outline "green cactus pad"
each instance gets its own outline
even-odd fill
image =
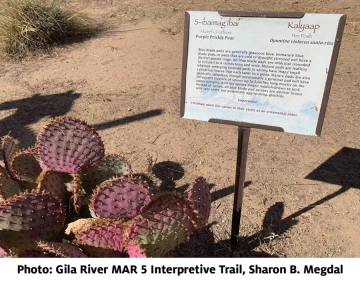
[[[88,228],[88,229],[81,232],[76,235],[76,242],[83,250],[83,251],[91,256],[100,257],[125,257],[126,255],[127,236],[124,236],[125,225],[120,222],[108,222],[103,224],[97,224]]]
[[[189,201],[179,194],[173,193],[165,193],[157,196],[143,213],[132,220],[128,227],[129,239],[138,243],[141,248],[145,249],[147,257],[162,257],[169,251],[173,249],[181,243],[188,239],[190,235],[196,228],[195,221],[197,217],[196,213],[194,213],[193,208]]]
[[[28,149],[19,151],[12,157],[10,165],[12,171],[16,178],[16,179],[29,182],[35,182],[37,178],[40,174],[42,172],[42,168],[40,167],[38,154],[34,151],[33,147]]]
[[[7,199],[12,197],[13,196],[21,193],[21,188],[19,184],[15,181],[9,178],[7,175],[0,172],[0,202]]]
[[[1,139],[1,141],[2,153],[5,166],[10,176],[15,177],[14,173],[11,170],[11,165],[10,165],[12,157],[19,151],[19,149],[15,142],[15,140],[11,137],[7,135]]]
[[[115,219],[118,218],[124,218],[133,217],[142,212],[148,205],[151,199],[151,193],[149,188],[146,183],[138,179],[125,177],[121,177],[115,178],[103,182],[94,192],[92,199],[90,208],[93,210],[98,217]]]
[[[84,190],[89,194],[92,194],[95,187],[99,185],[103,182],[111,178],[120,176],[125,175],[130,175],[132,172],[130,164],[126,160],[125,158],[120,155],[114,154],[107,154],[100,163],[93,167],[87,170],[84,174],[82,178]]]
[[[38,239],[50,239],[59,233],[63,226],[65,221],[65,213],[64,209],[58,200],[48,194],[33,192],[31,193],[21,194],[5,201],[0,206],[0,239],[11,247],[12,245],[17,246],[27,245],[31,240]]]
[[[47,253],[54,254],[58,257],[69,258],[87,258],[87,256],[77,247],[73,245],[65,243],[60,242],[56,242],[39,241],[37,242],[36,243],[38,247],[38,248]]]
[[[51,169],[46,169],[41,173],[37,180],[38,185],[37,190],[39,192],[45,192],[50,194],[61,201],[63,203],[65,203],[67,197],[66,192],[67,192],[62,174],[58,172],[50,170]]]
[[[38,149],[41,161],[44,166],[56,171],[70,173],[78,173],[96,165],[101,161],[104,156],[104,146],[98,133],[85,122],[75,118],[62,116],[51,120],[44,128],[38,137]]]
[[[198,211],[199,216],[196,222],[198,230],[202,228],[207,224],[208,219],[210,215],[211,205],[211,196],[208,185],[206,181],[203,177],[197,177],[194,181],[189,187],[188,198],[194,205],[194,209]]]

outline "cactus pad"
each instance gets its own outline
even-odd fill
[[[13,244],[17,246],[28,243],[29,240],[40,239],[50,239],[59,233],[64,224],[65,218],[65,213],[63,208],[57,199],[47,194],[33,192],[19,195],[5,201],[0,206],[0,239],[7,244]]]
[[[139,179],[123,177],[117,177],[104,182],[95,190],[92,197],[91,208],[97,216],[105,218],[114,218],[112,219],[121,218],[132,217],[142,212],[146,206],[150,203],[151,192],[147,184]]]
[[[114,177],[116,177],[124,175],[128,175],[132,173],[131,167],[124,157],[116,154],[107,154],[100,163],[93,167],[87,170],[82,178],[83,182],[83,186],[86,192],[90,194],[92,193],[94,188],[99,185],[103,182]]]
[[[11,166],[10,163],[12,158],[19,150],[18,146],[16,145],[15,140],[11,137],[7,135],[1,139],[1,141],[2,153],[5,166],[9,173],[12,177],[16,177],[15,176],[11,170]]]
[[[120,222],[108,222],[101,224],[97,224],[81,232],[76,235],[76,243],[80,245],[84,252],[96,257],[122,257],[126,256],[126,252],[127,238],[124,234],[124,224]]]
[[[38,241],[37,244],[38,248],[47,253],[54,254],[58,257],[69,258],[87,258],[87,256],[78,248],[76,246],[65,243],[58,242],[54,242]]]
[[[156,184],[145,174],[138,174],[140,178],[133,174],[129,163],[120,154],[105,154],[104,145],[98,133],[85,122],[73,117],[62,116],[50,120],[40,132],[35,146],[24,150],[19,150],[14,139],[8,135],[0,139],[0,150],[4,160],[0,166],[0,257],[62,257],[66,258],[103,257],[128,257],[132,258],[161,257],[189,238],[192,232],[198,228],[204,227],[210,215],[210,194],[208,185],[203,177],[198,177],[190,187],[188,194],[166,193],[154,197],[150,188],[156,188]],[[156,169],[151,170],[162,182],[161,188],[170,185],[175,188],[174,180],[182,176],[179,167],[170,170],[179,170],[179,176],[172,173],[167,176],[160,175]],[[172,162],[163,162],[166,166]]]
[[[37,178],[40,174],[42,172],[42,168],[40,167],[38,155],[35,151],[31,148],[29,149],[19,151],[12,157],[11,162],[11,169],[16,179],[31,182],[35,182]]]
[[[40,157],[42,164],[51,169],[56,171],[70,173],[76,173],[85,170],[98,164],[104,156],[104,146],[98,133],[85,122],[71,117],[63,117],[65,116],[52,119],[44,128],[38,137],[38,148]]]
[[[129,256],[129,258],[146,258],[146,250],[145,250],[137,243],[133,241],[129,241],[128,245],[127,246],[127,252]]]
[[[51,169],[47,169],[42,172],[38,178],[37,183],[38,181],[38,186],[37,188],[38,192],[45,192],[50,194],[61,201],[63,204],[66,200],[66,189],[62,175],[58,172],[50,170]]]
[[[8,174],[7,170],[3,167],[0,165],[0,173],[1,173],[7,176]]]
[[[196,228],[195,221],[197,216],[188,200],[179,194],[171,193],[165,193],[159,195],[154,199],[146,210],[140,215],[134,218],[129,225],[129,239],[138,243],[141,248],[145,249],[147,257],[162,257],[169,251],[173,249],[181,243],[189,238],[190,234]]]
[[[31,191],[37,188],[38,184],[35,182],[31,182],[27,181],[17,180],[17,184],[18,182],[19,184],[20,185],[22,190],[25,191]]]
[[[188,195],[188,199],[193,203],[194,207],[198,212],[199,216],[196,222],[197,224],[197,228],[199,229],[203,228],[206,224],[210,215],[211,205],[211,197],[208,184],[207,184],[206,180],[202,177],[197,177],[191,185],[189,189]]]
[[[3,200],[7,199],[15,195],[15,194],[19,194],[21,191],[20,185],[15,181],[11,179],[6,175],[1,172],[0,173],[0,202]]]

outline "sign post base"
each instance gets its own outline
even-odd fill
[[[238,127],[238,146],[236,168],[236,174],[234,192],[234,199],[232,220],[231,237],[231,245],[236,247],[240,228],[240,224],[242,207],[243,196],[245,177],[247,156],[249,140],[250,132],[250,128]]]

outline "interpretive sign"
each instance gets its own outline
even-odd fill
[[[225,123],[251,128],[262,128],[307,135],[320,135],[335,67],[346,16],[339,14],[270,13],[224,12],[211,12],[189,11],[186,16],[182,86],[181,115],[184,118]]]
[[[231,245],[236,245],[239,233],[250,128],[260,128],[307,135],[320,135],[322,127],[346,19],[346,15],[338,14],[274,13],[228,11],[218,12],[209,12],[191,11],[186,13],[185,20],[183,66],[180,116],[185,118],[236,125],[238,126],[238,145],[231,236]]]

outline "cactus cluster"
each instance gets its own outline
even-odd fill
[[[11,136],[3,136],[0,146],[4,167],[0,165],[0,257],[162,257],[189,238],[192,232],[205,226],[210,214],[210,195],[208,185],[203,177],[199,177],[191,184],[187,195],[170,192],[154,195],[150,186],[145,180],[133,176],[131,166],[125,158],[117,154],[105,154],[104,145],[98,133],[84,121],[73,117],[61,116],[49,121],[39,134],[35,146],[21,150]]]

